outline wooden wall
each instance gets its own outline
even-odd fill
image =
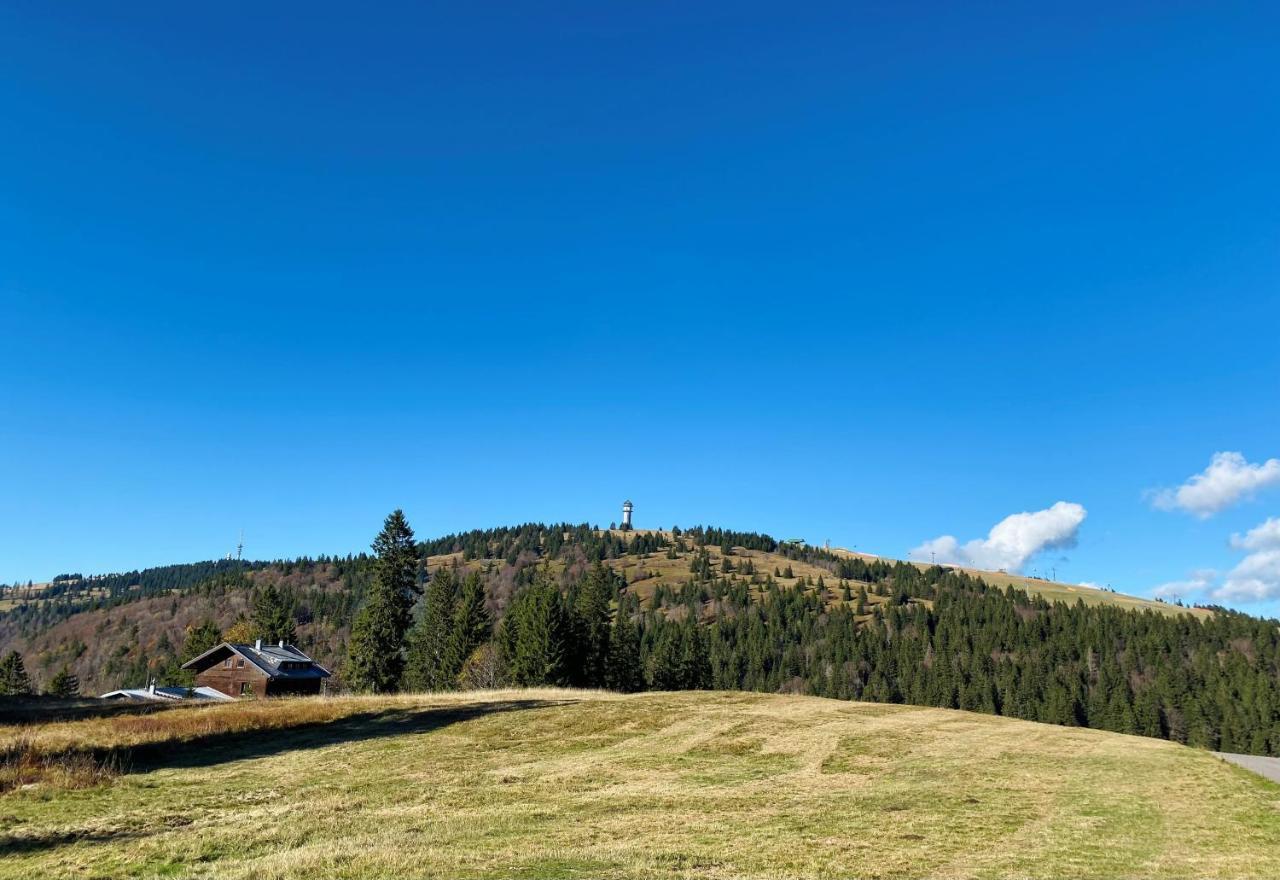
[[[253,696],[264,696],[268,694],[269,677],[255,666],[246,661],[244,667],[237,667],[237,663],[241,658],[233,656],[231,669],[224,668],[221,660],[212,666],[197,674],[195,681],[196,686],[207,686],[218,690],[226,694],[237,697],[243,695],[242,686],[248,684]]]

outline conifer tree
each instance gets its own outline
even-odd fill
[[[213,620],[206,618],[198,625],[188,627],[185,633],[182,654],[182,661],[186,662],[204,653],[219,644],[222,640],[222,635]]]
[[[296,642],[297,636],[292,604],[277,588],[272,582],[258,592],[254,600],[252,622],[257,637],[270,645],[281,641],[288,643]]]
[[[576,595],[574,605],[575,654],[577,660],[574,678],[576,684],[586,687],[604,687],[609,646],[611,607],[616,591],[613,573],[599,561],[590,571]]]
[[[656,634],[644,660],[644,677],[649,688],[653,690],[673,690],[681,688],[681,680],[678,635],[674,627],[659,624],[655,627]]]
[[[472,571],[464,578],[456,608],[449,649],[450,655],[450,667],[454,672],[455,679],[469,658],[488,640],[492,632],[492,618],[487,608],[484,583],[478,571]]]
[[[504,621],[501,644],[509,678],[513,683],[525,686],[567,684],[566,639],[568,627],[561,594],[547,572],[542,571],[533,584],[516,596]]]
[[[68,698],[79,696],[80,687],[78,679],[65,664],[60,671],[55,675],[50,684],[49,693],[54,696]]]
[[[620,608],[610,633],[605,673],[605,687],[611,690],[623,692],[634,692],[643,689],[644,681],[639,632],[629,613]]]
[[[710,674],[707,648],[705,638],[707,633],[698,624],[696,614],[689,614],[681,628],[680,641],[680,687],[686,689],[704,689],[709,687]]]
[[[453,686],[456,674],[466,656],[457,659],[457,668],[453,667],[455,658],[451,650],[454,639],[454,620],[458,598],[458,587],[455,571],[442,566],[432,573],[427,584],[425,599],[420,617],[408,634],[407,660],[405,670],[405,688],[415,691],[431,691],[448,689]]]
[[[32,693],[31,683],[26,671],[21,655],[15,650],[8,653],[0,662],[0,695],[28,695]]]
[[[346,678],[353,689],[382,693],[394,691],[400,682],[404,666],[403,648],[405,635],[410,625],[413,605],[421,590],[417,580],[419,561],[414,535],[401,510],[397,509],[387,517],[383,528],[372,545],[376,558],[374,562],[374,580],[365,605],[358,613],[352,626],[346,668]]]

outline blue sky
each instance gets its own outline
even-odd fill
[[[711,522],[900,556],[927,547],[1146,594],[1164,584],[1199,580],[1199,599],[1223,588],[1237,565],[1275,547],[1246,533],[1280,514],[1280,488],[1267,462],[1280,455],[1280,75],[1273,38],[1280,14],[1215,4],[1098,4],[1056,13],[1037,3],[972,10],[950,5],[734,4],[416,4],[361,11],[318,3],[177,10],[171,5],[0,3],[0,582],[206,558],[231,550],[242,527],[253,558],[363,550],[389,509],[402,506],[421,535],[530,520],[611,521],[631,496],[639,526]],[[1149,491],[1181,486],[1221,452],[1239,452],[1202,490],[1224,504],[1210,512]],[[1231,605],[1277,614],[1265,557],[1260,602],[1233,591]],[[983,543],[990,529],[1012,514],[1035,511]]]

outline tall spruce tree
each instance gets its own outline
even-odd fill
[[[472,653],[488,640],[492,632],[492,619],[487,608],[484,583],[478,571],[471,571],[464,578],[456,608],[449,650],[451,671],[455,679]]]
[[[601,562],[597,562],[590,571],[576,594],[574,606],[574,624],[576,668],[574,672],[575,684],[586,687],[605,687],[606,669],[609,651],[611,606],[617,591],[614,573]]]
[[[272,582],[256,593],[253,606],[252,623],[255,630],[255,637],[272,644],[281,641],[288,643],[296,642],[297,636],[292,603],[277,588]]]
[[[608,689],[623,692],[635,692],[643,689],[644,683],[639,630],[631,619],[631,614],[620,608],[610,634],[605,672],[605,685]]]
[[[428,580],[422,609],[418,620],[407,635],[407,659],[404,676],[406,689],[414,691],[433,691],[451,688],[461,663],[460,659],[455,669],[451,646],[454,640],[454,621],[458,600],[458,586],[455,572],[449,567],[440,567],[433,572]]]
[[[569,627],[560,591],[545,570],[540,572],[533,583],[516,596],[503,623],[500,641],[509,679],[515,684],[525,686],[568,684],[567,641]]]
[[[375,553],[374,576],[365,606],[356,614],[349,642],[345,672],[348,684],[354,689],[379,693],[393,692],[400,683],[405,662],[403,652],[405,635],[410,625],[413,606],[422,589],[418,583],[419,558],[413,534],[402,511],[398,509],[388,516],[372,547]]]
[[[0,662],[0,695],[30,695],[32,691],[31,683],[21,656],[17,651],[13,649]]]

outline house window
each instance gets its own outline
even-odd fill
[[[240,682],[240,695],[245,696],[252,696],[252,685],[248,682]]]
[[[232,661],[230,656],[223,661],[223,668],[230,669],[232,665]]]
[[[243,668],[245,664],[244,658],[237,658],[237,662],[236,664],[237,668]]]

